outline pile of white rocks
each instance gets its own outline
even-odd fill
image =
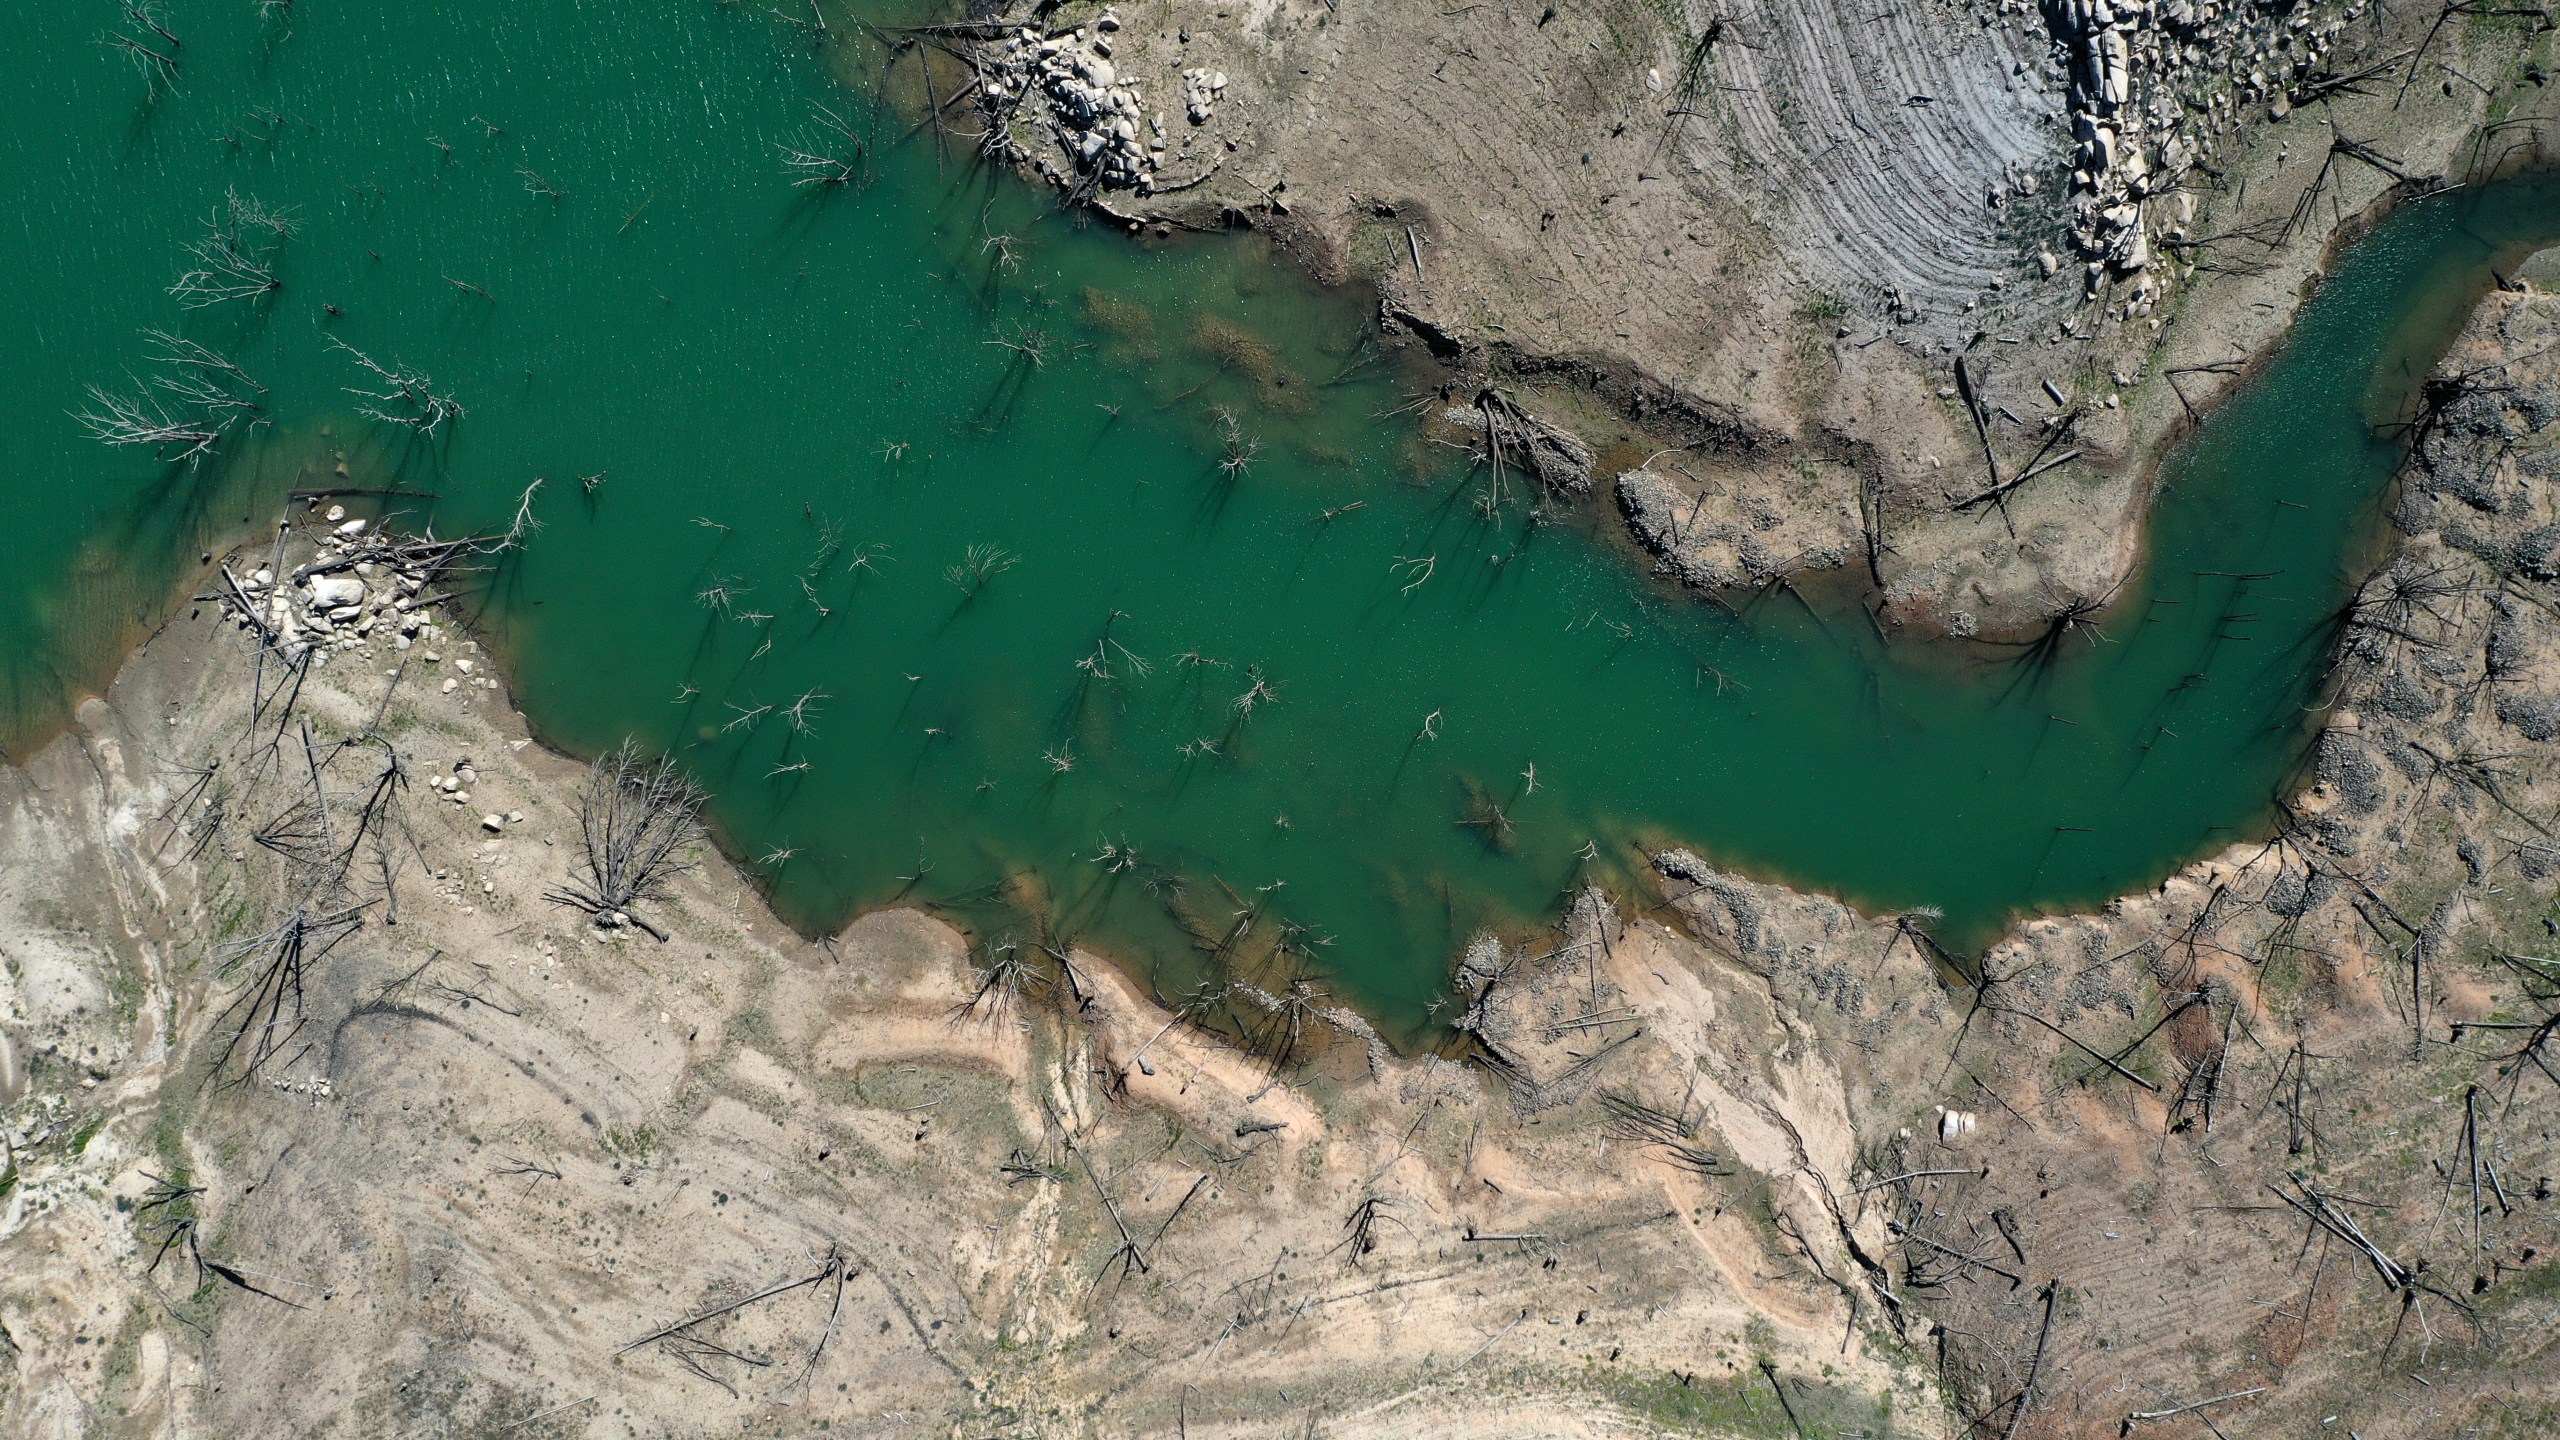
[[[981,101],[1004,148],[1047,169],[1045,157],[1026,155],[1013,127],[1027,120],[1068,154],[1079,177],[1089,177],[1101,188],[1151,193],[1166,145],[1164,115],[1147,112],[1139,79],[1120,76],[1112,58],[1112,38],[1122,24],[1108,8],[1089,25],[1050,35],[1026,26],[988,48],[989,61],[982,68]],[[1205,119],[1205,110],[1194,109],[1194,120]]]
[[[429,577],[424,566],[403,560],[402,547],[384,543],[370,534],[367,520],[346,518],[342,507],[332,507],[317,555],[281,577],[264,566],[243,577],[224,569],[232,620],[239,628],[260,631],[286,660],[297,661],[309,654],[315,663],[324,663],[330,654],[387,639],[396,649],[406,649],[426,621],[422,599]]]
[[[2071,244],[2085,267],[2089,295],[2101,294],[2111,278],[2128,282],[2121,309],[2128,318],[2150,315],[2167,280],[2154,243],[2190,240],[2195,205],[2182,179],[2239,124],[2244,108],[2263,103],[2270,118],[2283,119],[2300,88],[2320,84],[2344,29],[2362,14],[2363,2],[2271,8],[2252,0],[2065,0],[2047,11],[2065,76],[2073,144]],[[1999,9],[2030,12],[2029,0],[1999,0]],[[2048,271],[2061,263],[2048,255]]]
[[[1187,119],[1195,126],[1206,124],[1212,117],[1215,106],[1228,86],[1228,78],[1223,71],[1197,67],[1182,71],[1182,78]]]

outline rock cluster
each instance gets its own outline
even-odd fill
[[[480,778],[477,770],[466,757],[455,763],[449,773],[431,776],[426,781],[427,788],[457,806],[468,806],[471,796],[471,788]],[[487,825],[483,827],[495,831],[497,825]]]
[[[342,508],[332,507],[327,516],[332,523],[313,558],[279,578],[273,569],[261,568],[244,577],[224,571],[233,622],[242,629],[258,630],[285,660],[324,662],[328,655],[389,637],[394,648],[407,649],[426,622],[423,597],[432,569],[431,562],[370,534],[365,519],[346,519]]]
[[[1217,101],[1222,97],[1229,79],[1223,71],[1195,67],[1184,71],[1182,75],[1187,118],[1192,125],[1204,125],[1211,119]]]
[[[2063,0],[2045,8],[2067,80],[2069,114],[2074,136],[2072,245],[2085,265],[2089,294],[2096,297],[2112,278],[2130,282],[2121,309],[2128,318],[2150,315],[2166,280],[2154,241],[2174,247],[2190,239],[2194,200],[2180,182],[2238,124],[2243,106],[2265,101],[2271,118],[2282,119],[2299,96],[2342,88],[2349,80],[2325,69],[2345,27],[2362,13],[2361,0],[2322,17],[2317,6],[2264,5],[2254,0]],[[2025,8],[2027,0],[2002,0],[2001,9]],[[2048,271],[2061,263],[2048,255]]]
[[[1151,193],[1166,144],[1164,114],[1146,110],[1139,79],[1121,76],[1112,59],[1112,36],[1120,30],[1120,20],[1107,8],[1091,25],[1049,35],[1027,25],[988,48],[979,96],[990,117],[989,133],[997,147],[1049,169],[1044,158],[1035,160],[1014,129],[1027,122],[1066,153],[1077,176],[1102,188]],[[1189,110],[1194,124],[1206,120],[1207,110],[1195,102]]]
[[[1710,495],[1674,483],[1669,476],[1646,468],[1620,473],[1613,491],[1632,537],[1656,559],[1655,570],[1692,587],[1711,590],[1761,584],[1788,572],[1830,568],[1846,562],[1849,554],[1829,516],[1817,511],[1781,512],[1764,497],[1746,493],[1709,506]]]

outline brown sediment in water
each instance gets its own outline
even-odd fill
[[[1086,286],[1081,296],[1084,317],[1087,322],[1125,347],[1132,358],[1141,362],[1151,361],[1158,355],[1156,318],[1152,310],[1126,297],[1097,286]]]
[[[1190,347],[1220,372],[1239,375],[1248,385],[1255,405],[1272,414],[1303,414],[1313,411],[1316,397],[1304,378],[1280,362],[1273,346],[1244,327],[1220,317],[1204,314],[1195,321],[1189,336]]]

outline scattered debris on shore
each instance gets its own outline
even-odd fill
[[[1592,483],[1593,454],[1588,444],[1566,429],[1535,414],[1491,386],[1481,386],[1465,404],[1449,404],[1441,414],[1442,423],[1475,436],[1475,462],[1489,469],[1499,490],[1510,472],[1532,475],[1547,492],[1569,496],[1587,493]]]
[[[310,559],[288,570],[283,564],[287,529],[279,529],[274,559],[244,577],[222,565],[222,589],[211,597],[223,604],[238,628],[253,632],[265,648],[289,664],[325,664],[331,654],[385,639],[396,651],[409,649],[429,622],[428,611],[440,597],[432,591],[433,581],[463,558],[485,548],[483,541],[392,536],[332,505],[326,516],[330,525]]]

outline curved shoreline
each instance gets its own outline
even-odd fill
[[[1794,852],[1780,846],[1759,846],[1759,840],[1751,840],[1751,846],[1741,846],[1741,843],[1736,843],[1736,848],[1765,848],[1769,855],[1761,866],[1754,866],[1754,869],[1761,869],[1761,874],[1816,874],[1801,867],[1805,865],[1805,858],[1797,847]],[[1641,811],[1630,805],[1623,805],[1618,794],[1603,794],[1599,801],[1587,809],[1604,831],[1612,828],[1623,828],[1630,815],[1641,815]],[[1833,888],[1859,895],[1859,879],[1852,875],[1850,879],[1836,879],[1833,883]],[[1409,953],[1413,953],[1413,945],[1406,945],[1389,958],[1382,958],[1381,963],[1390,963],[1390,961],[1402,961]],[[1436,875],[1440,871],[1423,871],[1423,874],[1416,874],[1412,879],[1418,884],[1431,884],[1431,881],[1436,881]],[[1516,894],[1510,894],[1510,912],[1525,912],[1532,909],[1524,904],[1516,904],[1521,897]],[[741,756],[723,756],[719,764],[742,764]],[[568,735],[565,730],[561,730],[561,740],[568,740],[572,748],[576,748],[576,735]],[[1706,810],[1692,810],[1692,807],[1687,807],[1687,802],[1682,802],[1682,810],[1693,815],[1701,815]],[[733,829],[732,831],[732,843],[743,843]],[[686,743],[686,735],[678,735],[675,743]],[[1114,241],[1114,250],[1110,254],[1119,254],[1119,241]],[[2102,893],[2093,888],[2089,895],[2093,899]],[[1893,907],[1886,902],[1879,902],[1879,907]],[[551,682],[544,682],[557,690],[559,685]],[[2025,867],[2020,862],[2020,874],[2025,874]],[[1915,889],[1928,889],[1928,887],[1921,887],[1915,880]],[[783,835],[783,841],[788,847],[788,835]],[[622,715],[622,720],[630,720],[631,715]],[[717,717],[717,705],[712,705],[715,717]],[[553,720],[558,720],[558,712],[553,712]],[[1723,851],[1723,846],[1715,846],[1715,851]],[[758,770],[763,761],[755,761]],[[1466,764],[1476,764],[1470,757]],[[752,703],[755,697],[744,697]],[[2010,922],[2015,922],[2015,915],[2011,915]],[[1554,674],[1564,674],[1564,671],[1554,671]],[[1459,940],[1456,935],[1452,935],[1452,940]],[[633,707],[624,707],[629,713]],[[553,610],[553,615],[558,615],[558,610]],[[1175,615],[1175,620],[1180,620],[1180,615]],[[2067,815],[2062,820],[2072,820]],[[916,666],[916,669],[924,669],[924,666]],[[1748,751],[1736,751],[1736,753],[1748,753]],[[1866,879],[1874,879],[1874,876],[1866,876]],[[1439,948],[1439,945],[1431,945],[1431,948]],[[1415,710],[1423,710],[1424,705]],[[1879,894],[1889,894],[1889,892],[1879,892]],[[789,897],[783,897],[787,903]],[[1498,770],[1491,773],[1498,774]],[[753,774],[752,770],[747,774]],[[1433,779],[1439,779],[1438,775]],[[1929,884],[1935,884],[1934,880]],[[1421,969],[1420,965],[1415,969]]]
[[[12,1328],[0,1413],[118,1417],[179,1435],[577,1426],[706,1434],[766,1415],[1083,1438],[1103,1427],[1277,1437],[1305,1418],[1357,1440],[1442,1430],[1512,1437],[1687,1421],[1722,1403],[1766,1433],[1873,1427],[1950,1440],[2018,1401],[2017,1356],[2083,1381],[2037,1391],[2032,1422],[2074,1435],[2119,1428],[2126,1393],[2246,1397],[2216,1419],[2272,1432],[2405,1414],[2416,1369],[2453,1426],[2548,1388],[2554,1210],[2517,1181],[2556,1170],[2546,1127],[2504,1123],[2495,1050],[2461,1041],[2547,989],[2483,956],[2539,951],[2559,852],[2453,782],[2381,769],[2393,743],[2502,743],[2505,707],[2460,709],[2475,655],[2522,695],[2560,681],[2548,568],[2514,616],[2459,610],[2418,705],[2371,709],[2367,769],[2326,778],[2287,843],[2213,855],[2095,915],[2017,925],[1967,994],[1933,971],[1915,935],[1776,887],[1693,870],[1632,916],[1576,907],[1557,943],[1470,953],[1459,978],[1479,1066],[1337,1042],[1290,1063],[1222,1044],[1112,976],[986,1008],[970,955],[946,925],[876,912],[822,946],[783,933],[746,873],[713,859],[669,909],[672,944],[603,937],[537,893],[565,862],[579,773],[524,729],[503,686],[467,708],[395,705],[387,735],[414,774],[478,761],[473,806],[417,795],[422,876],[314,976],[314,1039],[248,1085],[199,1089],[223,1033],[218,967],[188,963],[262,899],[281,863],[246,833],[284,797],[266,795],[201,859],[161,832],[207,754],[233,753],[244,646],[221,625],[161,632],[71,733],[0,782],[0,1013],[34,1074],[20,1190],[0,1217],[0,1312]],[[2552,524],[2560,407],[2550,295],[2495,296],[2468,340],[2539,352],[2527,412],[2545,437],[2528,483],[2489,464],[2507,409],[2471,416],[2427,505],[2458,522],[2484,476],[2524,504],[2481,512],[2498,548]],[[2264,1192],[2287,1174],[2359,1203],[2371,1241],[2483,1322],[2460,1343],[2412,1355],[2389,1291],[2287,1267],[2304,1227]],[[723,1344],[785,1363],[703,1374],[633,1339],[814,1270],[819,1298],[803,1328],[727,1330]],[[205,1253],[295,1309],[200,1274],[207,1290],[173,1298],[146,1271],[160,1176],[198,1186]],[[2483,1129],[2516,1203],[2445,1232],[2442,1174],[2422,1160],[2467,1120]],[[2539,736],[2485,792],[2532,818],[2560,808],[2560,753]],[[324,724],[363,725],[379,668],[323,671],[303,698]],[[858,1261],[842,1338],[811,1350],[832,1256]],[[2301,1054],[2317,1054],[2308,1142],[2283,1102]],[[2400,553],[2471,564],[2421,526]],[[1105,1279],[1133,1234],[1148,1271]],[[476,817],[520,803],[529,814],[487,836]],[[817,1385],[771,1384],[807,1357]],[[2263,1305],[2290,1306],[2274,1351]],[[360,748],[334,785],[371,776]],[[469,1382],[439,1392],[440,1354]]]
[[[768,916],[813,942],[825,942],[868,915],[912,908],[966,934],[973,928],[967,917],[948,912],[932,902],[894,902],[858,910],[840,926],[804,928],[788,911],[774,907],[769,884],[733,832],[714,815],[706,833],[724,865],[746,886],[756,890]],[[513,701],[516,664],[490,642],[492,637],[473,619],[457,615],[465,634],[478,641],[482,652],[500,661],[506,681],[509,710],[529,741],[562,762],[584,764],[586,757],[549,735]],[[1896,912],[1890,907],[1868,910],[1801,879],[1745,865],[1732,868],[1731,873],[1804,895],[1833,898],[1870,923],[1889,918]],[[2091,913],[2118,900],[2111,899],[2098,905],[2022,910],[2011,915],[1998,936],[1982,948],[1987,951],[2009,943],[2024,925]],[[2271,827],[2302,786],[2302,777],[2319,752],[2318,733],[2327,727],[2324,720],[2301,747],[2299,758],[2286,783],[2272,799],[2265,823]],[[2163,871],[2162,882],[2224,861],[2231,846],[2246,847],[2266,834],[2235,836],[2226,845],[2180,861]],[[1655,853],[1696,848],[1699,842],[1669,826],[1649,826],[1660,838],[1640,845],[1637,856],[1652,870]],[[2261,356],[2197,422],[2200,429],[2234,397],[2244,392],[2280,351],[2282,346]],[[175,619],[192,584],[174,588],[158,625],[128,654],[124,664],[131,664],[136,653],[158,641]],[[1898,648],[1917,644],[1969,657],[1991,653],[1983,642],[1903,639],[1890,641]],[[1094,951],[1127,976],[1142,983],[1152,967],[1141,956],[1117,954],[1107,948]],[[1451,1032],[1424,1030],[1407,1037],[1400,1049],[1425,1040],[1424,1050],[1445,1050],[1459,1038]],[[2192,440],[2195,431],[2180,432],[2152,458],[2150,469],[2155,474],[2176,457],[2176,449]],[[2381,222],[2389,211],[2374,211],[2361,217],[2365,232]],[[2432,364],[2414,374],[2408,385],[2412,395],[2432,369]],[[1502,934],[1505,944],[1521,938],[1525,932]],[[2337,252],[2342,254],[2355,242],[2341,239]],[[2148,553],[2138,578],[2147,582]],[[2387,528],[2373,532],[2376,541],[2388,534]],[[61,731],[67,733],[71,719],[66,714]],[[316,498],[307,503],[316,511],[320,502]],[[2288,344],[2293,333],[2289,324],[2285,334]],[[2152,537],[2146,526],[2146,552]],[[1655,884],[1668,878],[1655,873]],[[2152,889],[2146,885],[2126,894]],[[2479,303],[2476,295],[2466,312]],[[1712,846],[1704,852],[1713,861]],[[2316,296],[2306,293],[2305,305]],[[2377,515],[2383,502],[2375,501]],[[2130,595],[2119,604],[2131,604]]]
[[[2155,485],[2162,468],[2174,462],[2181,447],[2191,443],[2197,433],[2235,397],[2246,392],[2293,338],[2290,320],[2276,345],[2257,356],[2196,421],[2170,431],[2144,467]],[[1953,666],[1973,665],[1999,651],[1983,642],[1968,640],[1945,641],[1912,637],[1889,638],[1888,644],[1908,657],[1915,653],[1944,653]],[[2322,267],[2323,277],[2342,255],[2406,201],[2396,201],[2391,205],[2370,207],[2356,218],[2355,235],[2337,237]],[[1717,861],[1732,872],[1808,894],[1833,894],[1818,882],[1765,867]],[[724,861],[744,876],[758,877],[750,855],[730,827],[715,817],[710,832]],[[1649,861],[1654,850],[1683,847],[1700,849],[1713,860],[1719,849],[1673,827],[1654,822],[1641,827],[1662,837],[1641,847],[1638,853]],[[2000,930],[2000,936],[2013,935],[2020,926],[2037,920],[2087,912],[2092,906],[2069,905],[2057,908],[2033,908],[2013,912]],[[193,583],[174,585],[161,610],[159,621],[134,649],[153,643],[187,602]],[[2132,604],[2139,592],[2148,586],[2153,560],[2150,550],[2157,532],[2147,522],[2143,529],[2142,554],[2130,592],[2116,603],[2119,608]],[[2275,812],[2299,784],[2302,769],[2318,752],[2317,740],[2305,739],[2291,778],[2271,801],[2262,824],[2273,824]],[[528,735],[552,754],[568,760],[579,760],[578,748],[558,741],[518,710]],[[465,622],[486,652],[506,662],[513,692],[515,665],[476,622]],[[1154,968],[1136,956],[1123,956],[1113,962],[1125,973],[1139,977]],[[2215,850],[2171,864],[2161,872],[2164,878],[2209,861]],[[800,930],[804,937],[815,941],[844,928],[819,925]],[[1844,900],[1870,917],[1891,915],[1897,907],[1883,906],[1867,909]],[[946,922],[968,927],[968,921],[935,909],[928,901],[927,910]],[[776,917],[798,929],[802,928],[787,910],[775,909]],[[2412,395],[2423,380],[2423,371],[2412,376],[2407,385]],[[2317,296],[2317,288],[2307,288],[2301,300],[2307,307]],[[770,890],[765,878],[755,880],[770,902]],[[55,729],[58,734],[70,725],[67,711]],[[846,921],[877,911],[867,906]],[[1862,605],[1874,592],[1861,586]],[[1594,522],[1606,529],[1612,528],[1604,515]],[[2372,531],[2378,542],[2388,530]],[[2244,835],[2229,843],[2248,843]],[[900,908],[901,901],[879,908]],[[2479,288],[2494,282],[2484,277]],[[2002,943],[1996,937],[1985,946]],[[1437,1043],[1445,1043],[1449,1037],[1443,1034]]]

